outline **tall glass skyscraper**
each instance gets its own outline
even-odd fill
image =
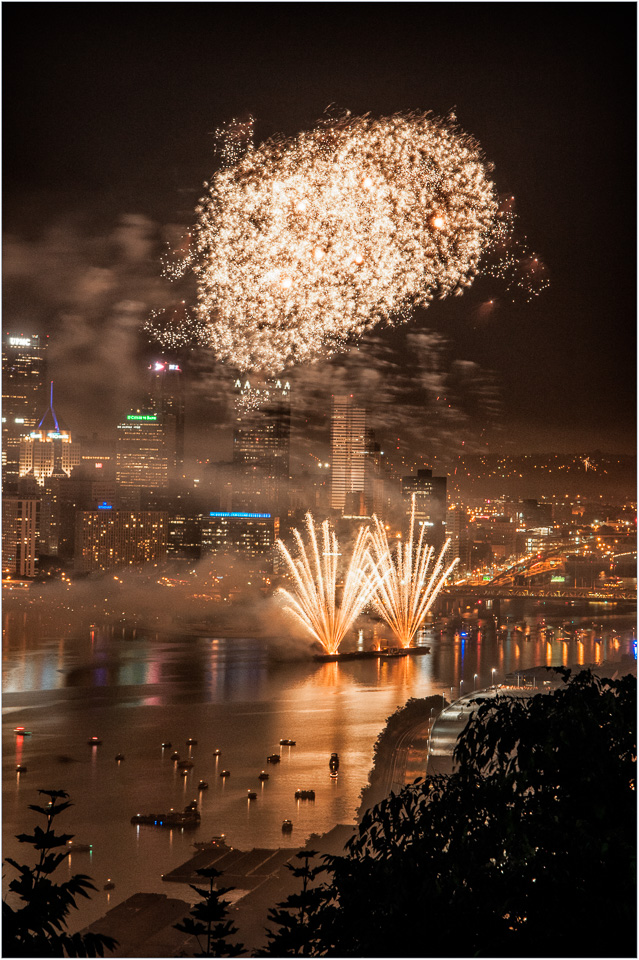
[[[163,419],[159,412],[149,409],[136,409],[129,412],[117,428],[116,455],[116,479],[122,488],[165,490],[168,485],[168,460]]]
[[[331,419],[331,508],[342,512],[356,501],[363,505],[366,487],[367,445],[366,409],[355,404],[352,395],[345,396],[332,396]],[[363,506],[358,506],[356,512],[361,512]]]
[[[176,361],[156,361],[149,366],[150,385],[149,390],[149,406],[160,415],[164,428],[165,446],[168,463],[169,479],[177,479],[181,476],[184,460],[185,416],[185,389],[182,368]]]
[[[286,510],[290,462],[291,387],[289,381],[284,379],[261,379],[248,376],[235,381],[234,388],[236,399],[236,419],[233,434],[233,462],[235,470],[235,487],[233,497],[233,510],[267,509],[279,515]]]
[[[46,402],[46,351],[47,339],[35,334],[29,335],[11,332],[3,334],[2,371],[2,463],[3,485],[17,482],[19,474],[20,441],[37,427],[40,412]]]

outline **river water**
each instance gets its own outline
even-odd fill
[[[73,930],[93,921],[110,907],[141,890],[190,899],[187,885],[163,883],[160,877],[192,856],[192,841],[224,833],[229,844],[241,848],[303,845],[309,836],[355,820],[361,789],[367,783],[375,741],[389,715],[410,698],[444,694],[448,700],[529,666],[599,663],[636,655],[634,616],[615,613],[613,607],[582,607],[514,601],[501,605],[501,620],[509,629],[498,630],[492,620],[469,632],[467,622],[427,631],[428,655],[391,661],[370,660],[320,664],[310,660],[283,660],[271,642],[257,638],[185,637],[100,628],[52,630],[49,620],[31,611],[3,611],[3,855],[32,862],[32,850],[14,840],[17,832],[30,831],[39,818],[26,807],[38,801],[37,789],[66,789],[74,805],[61,819],[58,828],[93,846],[92,853],[75,853],[58,873],[89,873],[99,890],[74,916]],[[180,809],[199,796],[202,820],[198,830],[183,833],[130,825],[132,814]],[[168,756],[174,749],[195,761],[187,777],[180,774]],[[566,640],[548,639],[539,628],[563,623]],[[295,802],[297,788],[316,790],[315,803]],[[338,780],[329,778],[330,753],[340,753]],[[284,838],[280,827],[284,817],[293,820],[293,832]],[[33,735],[24,738],[14,735],[14,726],[25,726]],[[266,765],[267,755],[281,754],[281,763]],[[296,746],[280,747],[280,738],[296,740]],[[262,785],[257,776],[264,768],[271,776]],[[102,890],[107,878],[116,882],[113,891]],[[86,744],[93,735],[102,739],[100,747]],[[258,791],[257,801],[247,801],[248,789]],[[27,766],[27,773],[15,773],[18,762]],[[4,889],[14,870],[5,868]],[[172,750],[161,750],[162,741],[171,741]],[[218,776],[223,768],[231,771],[227,780]],[[197,744],[187,748],[187,738],[197,738]],[[199,793],[200,778],[210,785]]]

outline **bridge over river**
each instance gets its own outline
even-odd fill
[[[440,592],[440,597],[457,598],[471,597],[481,599],[511,599],[515,598],[571,600],[577,600],[604,603],[636,603],[637,597],[636,587],[571,587],[556,583],[541,585],[523,585],[488,583],[447,584]]]

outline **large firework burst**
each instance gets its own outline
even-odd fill
[[[284,609],[291,613],[324,648],[328,654],[336,654],[344,636],[370,598],[374,582],[365,571],[368,536],[368,528],[360,527],[349,561],[344,569],[339,561],[341,556],[337,538],[327,519],[321,524],[321,537],[319,542],[312,514],[308,513],[306,519],[310,557],[299,530],[293,530],[298,549],[298,556],[294,559],[282,541],[278,540],[277,545],[286,563],[294,584],[295,595],[284,589],[277,591],[287,604]],[[338,576],[343,569],[343,584],[341,602],[337,599]]]
[[[344,115],[290,139],[272,138],[256,148],[249,145],[238,161],[217,171],[199,205],[184,268],[194,272],[197,285],[196,313],[200,331],[219,357],[239,368],[277,371],[292,363],[308,361],[335,351],[376,323],[407,320],[414,306],[426,306],[435,297],[460,292],[473,281],[497,211],[496,194],[478,145],[453,124],[420,112],[377,119]]]
[[[402,647],[408,647],[447,578],[458,562],[457,557],[444,569],[444,556],[451,541],[446,541],[435,564],[431,567],[434,549],[426,544],[424,537],[426,527],[422,525],[419,537],[415,539],[415,498],[413,494],[409,535],[406,541],[398,543],[394,553],[389,545],[385,528],[378,518],[374,517],[375,528],[371,535],[372,548],[371,573],[375,583],[372,604],[376,612],[390,627]]]

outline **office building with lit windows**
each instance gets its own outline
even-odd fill
[[[184,463],[185,415],[185,388],[182,369],[178,363],[167,361],[155,361],[149,367],[149,408],[158,413],[164,429],[164,438],[168,469],[169,481],[181,477]]]
[[[36,427],[21,439],[19,446],[19,478],[32,475],[38,485],[44,486],[46,481],[55,474],[70,476],[72,469],[81,462],[80,444],[73,442],[71,432],[57,416],[53,403],[53,382],[50,382],[49,405],[45,413],[37,423]]]
[[[203,556],[210,553],[236,554],[251,558],[260,557],[272,560],[276,541],[279,535],[279,518],[269,513],[234,511],[213,511],[201,518],[201,551]]]
[[[47,339],[35,334],[29,335],[7,332],[3,337],[2,366],[2,462],[4,483],[15,483],[19,477],[20,441],[38,425],[38,413],[46,401],[46,351]]]
[[[234,470],[233,509],[240,511],[270,511],[278,514],[287,511],[290,462],[291,389],[289,380],[281,379],[246,377],[235,381],[234,385],[236,416],[233,434],[233,466]]]
[[[169,468],[164,421],[160,412],[149,409],[137,409],[129,412],[125,418],[117,427],[116,454],[116,479],[121,488],[148,489],[164,489],[168,488]]]
[[[418,469],[416,476],[402,477],[401,482],[401,489],[407,517],[411,512],[413,495],[415,499],[415,508],[416,536],[419,536],[421,527],[426,526],[425,541],[437,550],[441,549],[446,539],[447,505],[447,477],[433,477],[431,469]]]
[[[84,574],[129,566],[163,562],[166,557],[168,519],[165,511],[139,511],[115,510],[112,504],[105,501],[95,510],[77,512],[75,530],[74,573]]]
[[[39,502],[35,499],[26,499],[10,496],[2,496],[2,578],[32,578],[36,575],[39,509]]]
[[[367,469],[367,419],[366,410],[355,403],[352,396],[333,396],[331,408],[331,509],[349,513],[355,510],[359,513],[366,511],[365,500]]]

